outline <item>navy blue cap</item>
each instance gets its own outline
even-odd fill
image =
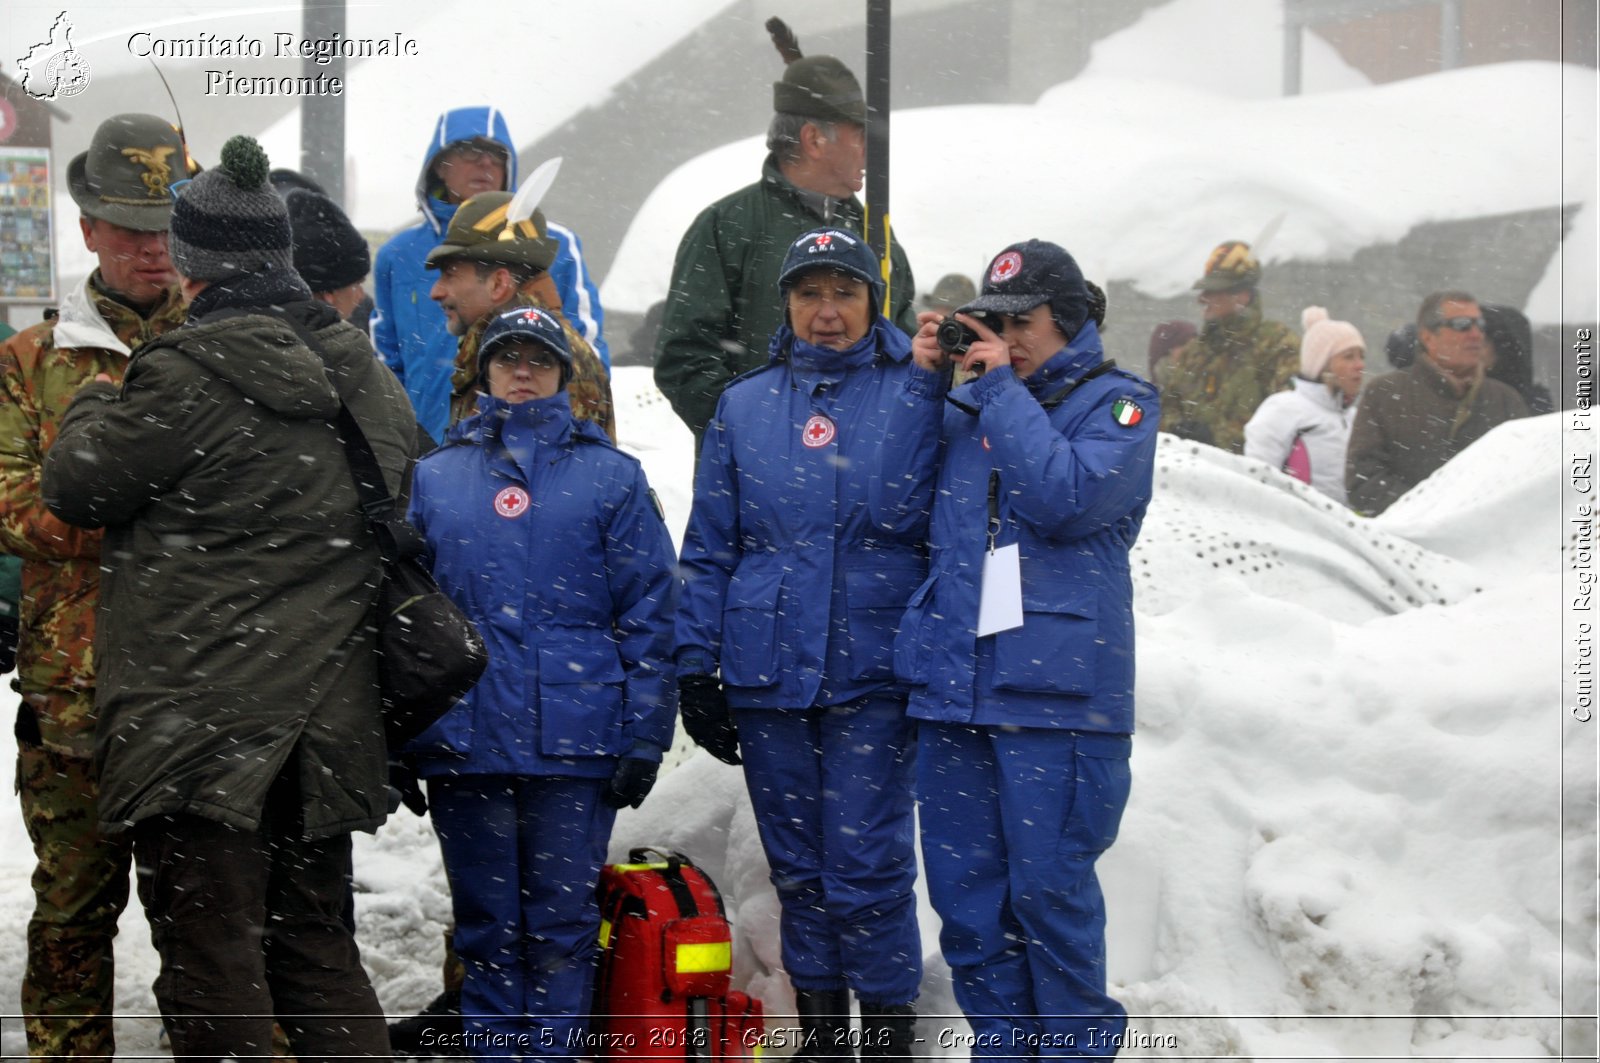
[[[538,307],[518,307],[496,314],[484,329],[478,351],[478,366],[480,379],[486,378],[488,360],[497,348],[511,341],[521,339],[538,343],[556,355],[561,363],[563,384],[571,376],[573,359],[565,333],[560,323],[547,311]]]
[[[1034,239],[1010,245],[993,259],[987,268],[980,297],[958,310],[970,314],[994,313],[1018,315],[1044,304],[1050,304],[1052,316],[1061,332],[1071,339],[1088,318],[1088,290],[1081,270],[1070,254],[1055,243]]]
[[[867,242],[856,234],[836,228],[821,228],[806,233],[792,243],[785,257],[778,281],[780,294],[784,293],[801,273],[818,268],[833,270],[857,277],[866,282],[872,289],[874,306],[881,306],[883,299],[883,282],[878,262]]]

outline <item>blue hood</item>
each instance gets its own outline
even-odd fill
[[[502,113],[495,107],[478,106],[459,108],[445,112],[439,118],[426,150],[415,189],[417,203],[424,217],[437,234],[442,236],[457,206],[428,195],[429,171],[437,155],[452,142],[484,136],[503,145],[508,151],[507,190],[517,188],[517,151]]]

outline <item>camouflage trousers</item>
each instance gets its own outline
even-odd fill
[[[25,826],[33,845],[37,863],[32,879],[36,907],[27,927],[27,960],[20,993],[30,1056],[111,1059],[114,1053],[113,1013],[114,1003],[113,938],[129,897],[130,845],[125,839],[107,839],[97,827],[97,788],[91,759],[61,754],[19,741],[16,780]]]

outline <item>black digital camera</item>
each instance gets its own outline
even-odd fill
[[[974,330],[959,321],[953,316],[947,316],[937,325],[936,340],[940,348],[945,354],[953,356],[966,354],[972,344],[981,338]]]

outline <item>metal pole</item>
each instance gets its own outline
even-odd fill
[[[308,95],[301,97],[301,144],[300,171],[324,188],[331,199],[343,206],[345,199],[344,165],[345,151],[345,111],[343,95]],[[302,34],[305,40],[320,40],[344,35],[346,24],[345,0],[303,0]],[[335,55],[327,65],[318,65],[313,58],[302,59],[302,74],[307,77],[346,80],[346,59]]]
[[[1460,7],[1459,0],[1441,0],[1440,49],[1441,68],[1446,70],[1458,68],[1461,62],[1461,44]]]
[[[867,206],[867,239],[880,263],[880,269],[885,282],[884,313],[888,314],[891,304],[890,280],[891,274],[889,249],[891,239],[889,182],[890,174],[890,42],[891,0],[868,0],[866,21],[867,39],[867,73],[866,98],[868,117],[866,132],[867,165],[865,187]]]
[[[1300,95],[1302,88],[1303,45],[1303,27],[1297,20],[1292,19],[1285,21],[1284,32],[1283,61],[1283,96]]]

